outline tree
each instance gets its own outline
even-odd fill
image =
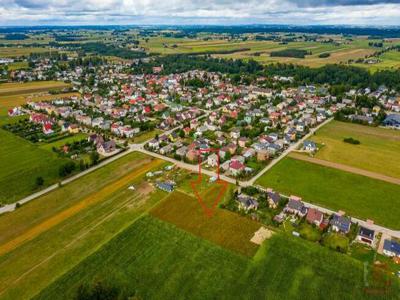
[[[96,165],[98,163],[99,159],[100,158],[98,153],[95,151],[93,152],[91,152],[90,157],[90,158],[92,165]]]
[[[39,187],[43,186],[44,182],[44,179],[40,176],[38,177],[36,177],[35,182],[37,187]]]
[[[109,286],[100,281],[99,281],[89,286],[85,285],[80,285],[78,288],[77,293],[75,299],[78,300],[111,300],[120,298],[120,291],[115,287]]]
[[[60,166],[59,171],[59,175],[62,177],[64,177],[72,173],[76,168],[76,167],[75,163],[71,161],[72,162],[68,162]]]

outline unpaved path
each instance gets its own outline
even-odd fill
[[[356,174],[383,181],[394,184],[400,185],[400,179],[392,177],[387,176],[382,174],[361,169],[341,164],[332,162],[311,157],[297,153],[291,152],[289,155],[289,157],[299,160],[308,162],[344,171]]]

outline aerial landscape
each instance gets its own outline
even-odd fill
[[[400,299],[400,2],[388,0],[282,1],[179,1],[161,3],[154,1],[26,1],[10,0],[0,5],[0,299],[83,299]]]

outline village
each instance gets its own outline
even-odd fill
[[[82,85],[82,70],[78,67],[74,71],[56,75],[56,79],[69,80],[72,84],[72,90],[80,93],[82,97],[74,96],[47,101],[32,101],[8,111],[10,117],[28,116],[15,124],[5,124],[3,128],[33,142],[45,142],[85,133],[86,142],[64,145],[52,150],[75,160],[96,151],[102,160],[131,148],[143,149],[165,158],[178,165],[182,163],[200,167],[216,175],[209,179],[214,182],[221,173],[239,186],[232,201],[226,208],[271,226],[277,226],[295,236],[302,237],[337,251],[345,253],[354,242],[361,243],[375,249],[381,254],[398,259],[400,255],[400,243],[387,234],[377,230],[372,221],[362,223],[341,211],[333,212],[303,202],[300,197],[283,195],[269,188],[264,189],[257,185],[240,188],[242,182],[249,182],[272,163],[292,149],[314,155],[320,146],[308,139],[317,127],[337,117],[350,122],[372,125],[377,122],[386,127],[399,128],[399,98],[383,86],[373,93],[369,89],[348,91],[344,100],[331,95],[326,87],[313,85],[275,89],[263,86],[264,78],[257,78],[258,84],[233,84],[226,74],[195,70],[179,74],[161,75],[162,67],[153,68],[153,74],[131,75],[122,71],[122,66],[92,67],[97,76],[83,75],[90,84]],[[175,182],[161,180],[154,183],[155,187],[169,193],[177,187]],[[290,78],[277,76],[272,79],[277,82],[290,82]],[[19,78],[26,78],[27,74],[13,74]],[[34,74],[42,74],[36,70]],[[147,175],[152,177],[158,173]],[[357,101],[361,96],[363,101]]]

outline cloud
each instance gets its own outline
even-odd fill
[[[0,0],[0,25],[27,25],[100,24],[250,24],[260,23],[279,24],[347,24],[376,25],[400,25],[400,0],[246,0],[170,0],[164,1],[154,0],[18,0]]]

